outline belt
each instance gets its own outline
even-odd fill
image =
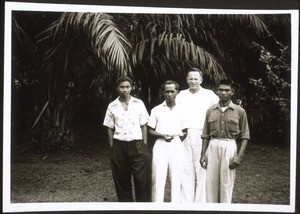
[[[117,139],[114,138],[113,141],[123,143],[130,143],[140,141],[142,141],[142,139],[138,139],[129,141],[125,141]]]
[[[235,142],[235,139],[225,138],[213,138],[212,136],[211,140],[218,140],[229,141],[233,141],[234,140]]]

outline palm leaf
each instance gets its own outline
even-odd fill
[[[96,52],[106,65],[110,71],[117,71],[119,75],[125,75],[131,72],[131,68],[129,63],[128,50],[130,50],[131,46],[127,39],[117,27],[115,23],[113,22],[112,17],[107,14],[101,13],[63,13],[59,20],[55,22],[47,29],[43,31],[41,35],[47,35],[39,41],[42,41],[45,37],[49,37],[49,35],[52,35],[54,42],[57,37],[62,32],[64,32],[64,38],[71,34],[75,31],[80,32],[89,39],[91,46]]]
[[[138,53],[133,53],[133,55],[139,55],[140,56],[136,62],[139,64],[143,62],[144,57],[141,56],[141,54],[148,54],[144,52],[146,44],[150,46],[150,51],[149,55],[150,59],[150,63],[153,67],[157,68],[157,64],[165,64],[158,67],[168,69],[173,72],[174,69],[170,69],[170,61],[172,61],[172,64],[181,64],[183,63],[192,64],[196,66],[203,67],[207,73],[209,75],[215,78],[216,81],[222,77],[226,76],[221,66],[214,57],[202,48],[196,45],[192,42],[187,42],[180,33],[175,35],[164,32],[159,35],[157,39],[145,40],[138,43],[134,49],[136,51],[141,51]],[[162,70],[158,73],[155,68],[155,72],[158,74],[165,75],[166,71]],[[154,55],[154,48],[156,44],[158,53],[157,51]],[[142,52],[140,49],[141,45],[143,47]]]
[[[12,21],[12,26],[17,39],[22,46],[27,50],[31,52],[34,50],[34,44],[33,42],[28,35],[23,29],[17,22],[13,16]]]

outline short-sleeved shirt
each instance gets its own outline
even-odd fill
[[[227,108],[223,111],[219,103],[216,104],[210,107],[207,111],[204,126],[202,133],[202,138],[205,139],[217,138],[238,139],[250,139],[250,135],[249,130],[247,116],[245,110],[241,107],[235,104],[231,101]]]
[[[186,128],[183,123],[183,111],[182,107],[177,104],[174,106],[172,110],[168,107],[165,101],[163,103],[155,107],[151,110],[150,117],[149,121],[147,125],[152,128],[154,129],[158,132],[163,134],[174,135],[183,135],[182,130]]]
[[[141,100],[133,97],[131,97],[129,101],[128,107],[125,111],[121,103],[118,98],[110,103],[108,106],[104,120],[103,125],[115,130],[112,138],[124,141],[141,140],[143,139],[142,133],[141,126],[146,124],[148,122],[149,116],[144,104]]]
[[[190,93],[189,89],[183,90],[177,95],[176,102],[182,106],[184,110],[185,118],[185,124],[187,124],[187,128],[198,129],[202,129],[204,124],[205,114],[208,108],[214,104],[216,104],[219,100],[218,96],[211,90],[200,87],[199,91],[195,93]]]

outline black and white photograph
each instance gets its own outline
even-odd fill
[[[295,9],[237,9],[125,6],[62,3],[4,2],[3,138],[3,184],[2,201],[4,213],[70,211],[186,211],[285,212],[292,213],[296,212],[297,135],[299,11]]]

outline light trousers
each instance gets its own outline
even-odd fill
[[[203,169],[200,164],[200,160],[202,148],[202,140],[201,138],[202,130],[198,129],[188,129],[188,133],[187,136],[183,142],[185,149],[185,163],[183,176],[182,181],[182,189],[181,202],[199,202],[206,203],[206,170]]]
[[[236,171],[235,169],[229,169],[230,162],[233,157],[237,154],[237,148],[236,141],[231,139],[212,139],[209,143],[207,150],[208,165],[207,166],[207,202],[214,203],[231,203],[234,184],[235,179]]]
[[[171,142],[167,142],[162,139],[157,139],[153,148],[152,176],[152,202],[164,202],[164,198],[165,186],[168,173],[169,171],[169,175],[171,183],[171,202],[180,202],[181,186],[181,180],[183,168],[183,144],[179,137],[175,137]]]

